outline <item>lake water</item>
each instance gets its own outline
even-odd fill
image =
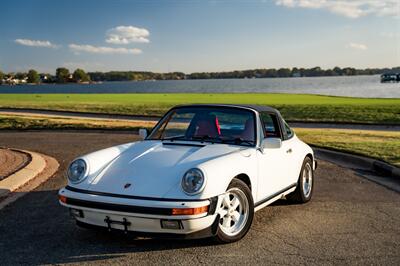
[[[378,98],[400,98],[400,83],[380,83],[380,78],[378,74],[373,76],[318,77],[292,78],[273,78],[251,79],[221,79],[199,80],[176,80],[154,81],[109,82],[85,85],[81,84],[58,84],[36,85],[0,86],[0,93],[174,93],[178,92],[187,93],[292,93],[322,94],[327,95]]]

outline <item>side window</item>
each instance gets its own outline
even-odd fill
[[[292,138],[294,134],[293,130],[292,130],[286,122],[284,122],[286,134],[288,139]]]
[[[263,112],[260,114],[264,129],[264,134],[265,138],[272,137],[277,138],[281,138],[282,140],[282,137],[278,122],[276,115]]]

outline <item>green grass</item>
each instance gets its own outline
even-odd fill
[[[232,103],[269,105],[279,109],[285,118],[290,121],[348,122],[357,123],[400,124],[400,99],[375,99],[325,96],[298,94],[256,94],[251,94],[0,94],[0,107],[34,108],[41,109],[63,110],[141,115],[161,115],[172,106],[180,104],[195,103]]]
[[[341,129],[311,129],[297,128],[295,131],[299,138],[309,144],[312,144],[320,147],[333,149],[346,152],[363,155],[385,161],[400,167],[400,132],[376,131],[347,130]]]

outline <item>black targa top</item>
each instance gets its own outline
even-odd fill
[[[262,105],[254,105],[236,104],[187,104],[183,105],[177,105],[171,109],[180,108],[188,107],[186,108],[193,107],[220,107],[237,108],[250,109],[254,110],[258,112],[267,112],[274,113],[280,115],[279,111],[271,107]]]

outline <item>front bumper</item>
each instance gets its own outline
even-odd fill
[[[211,236],[216,234],[218,218],[216,211],[216,207],[219,201],[219,197],[204,200],[182,201],[175,199],[170,200],[166,199],[143,199],[120,197],[114,194],[110,195],[88,191],[81,191],[68,187],[59,190],[59,196],[63,198],[60,204],[70,209],[79,226],[96,227],[112,230],[122,230],[126,232],[144,233],[166,235],[181,237],[190,237],[199,238]],[[191,215],[172,215],[172,209],[183,208],[187,209],[203,207],[208,205],[207,212]],[[179,225],[175,228],[166,228],[164,223],[172,222]]]

